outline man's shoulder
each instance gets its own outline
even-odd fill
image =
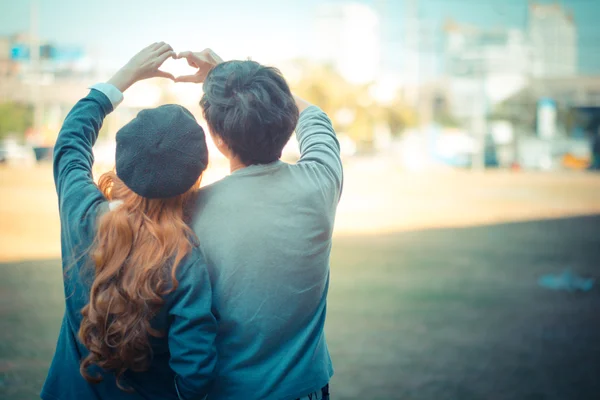
[[[195,230],[200,219],[204,219],[207,217],[216,213],[232,195],[229,180],[230,176],[227,176],[222,179],[214,182],[201,188],[197,191],[193,201],[188,209],[188,217],[191,223],[191,227]]]
[[[196,208],[204,206],[209,203],[213,200],[222,196],[229,190],[230,186],[230,176],[227,176],[221,179],[204,186],[197,191],[195,202]]]
[[[198,190],[195,203],[195,212],[204,209],[224,208],[246,204],[248,200],[247,196],[263,193],[266,186],[272,189],[277,188],[287,195],[294,194],[300,198],[304,194],[310,193],[312,188],[319,188],[321,184],[319,177],[324,174],[319,164],[310,162],[296,163],[280,162],[276,168],[267,173],[260,173],[249,175],[231,175],[205,186]]]

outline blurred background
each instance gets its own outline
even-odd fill
[[[61,274],[58,212],[51,171],[52,148],[65,115],[92,83],[105,81],[136,52],[154,41],[166,41],[178,52],[211,48],[225,59],[250,59],[280,68],[295,93],[325,109],[336,127],[345,164],[345,186],[336,221],[327,334],[336,371],[331,388],[336,399],[600,399],[600,292],[596,283],[600,269],[600,0],[452,0],[276,1],[151,1],[0,0],[0,329],[0,399],[37,399],[54,349],[64,305]],[[142,109],[172,102],[187,106],[201,123],[201,86],[156,79],[139,82],[126,92],[124,103],[106,119],[95,149],[95,176],[113,167],[116,132]],[[227,176],[229,166],[211,143],[211,160],[203,185]],[[163,69],[178,75],[194,73],[182,60],[167,60]],[[300,154],[293,138],[284,151],[284,160],[294,162]]]

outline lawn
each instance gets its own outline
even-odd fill
[[[500,399],[600,399],[600,291],[598,287],[587,293],[554,292],[537,286],[537,278],[546,273],[560,272],[567,267],[580,274],[600,278],[600,217],[578,217],[451,229],[432,229],[382,235],[355,235],[336,238],[332,259],[332,274],[326,331],[336,373],[331,386],[333,399],[489,400]],[[0,399],[20,400],[36,398],[50,362],[62,315],[63,297],[59,261],[53,260],[0,263]]]

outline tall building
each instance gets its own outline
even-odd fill
[[[368,5],[357,3],[331,3],[320,5],[317,9],[315,25],[316,43],[318,43],[316,50],[316,57],[321,61],[331,64],[344,78],[353,83],[366,83],[374,80],[380,71],[381,49],[380,23],[378,15],[374,9]]]
[[[533,55],[532,66],[532,75],[537,78],[551,78],[571,76],[577,74],[577,31],[573,16],[558,3],[548,4],[531,3],[529,7],[528,32]]]
[[[18,67],[11,57],[11,41],[9,37],[0,37],[0,80],[5,79],[15,74]]]
[[[9,48],[9,56],[11,61],[18,66],[20,71],[26,74],[33,68],[32,62],[38,55],[40,73],[47,77],[58,78],[67,78],[71,79],[80,76],[87,78],[94,67],[82,46],[57,44],[44,41],[38,41],[39,47],[35,55],[32,49],[32,41],[30,33],[19,33],[5,39],[0,38],[0,51],[4,52],[3,46],[7,45]]]
[[[523,88],[527,83],[530,65],[530,52],[526,37],[522,30],[511,28],[480,28],[449,21],[444,26],[445,35],[444,66],[446,75],[449,79],[449,87],[452,112],[458,117],[467,117],[475,113],[484,113],[484,108],[502,101]]]

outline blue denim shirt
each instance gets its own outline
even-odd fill
[[[97,218],[103,212],[108,212],[107,201],[92,180],[93,153],[92,149],[105,116],[114,109],[106,95],[96,89],[92,91],[75,105],[65,120],[56,143],[54,153],[54,176],[58,196],[61,227],[62,260],[66,306],[55,354],[41,394],[42,399],[78,400],[83,399],[203,399],[208,392],[214,379],[216,359],[215,337],[217,329],[216,320],[212,312],[212,291],[208,269],[198,248],[194,248],[178,269],[179,287],[165,298],[165,304],[152,322],[153,326],[166,334],[160,338],[152,338],[153,357],[148,371],[137,373],[129,371],[125,374],[124,383],[134,389],[134,393],[126,393],[117,388],[114,377],[110,372],[97,370],[104,378],[100,384],[90,384],[79,373],[80,362],[87,354],[87,350],[79,341],[77,335],[82,318],[81,309],[88,303],[91,284],[90,267],[85,251],[90,248],[94,238]]]

